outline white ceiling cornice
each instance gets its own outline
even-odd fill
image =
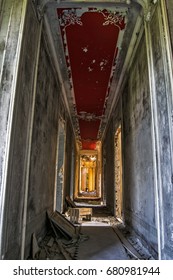
[[[132,5],[137,4],[141,6],[143,10],[143,12],[145,19],[149,21],[150,20],[150,16],[152,13],[152,9],[153,9],[155,5],[159,0],[98,0],[82,0],[84,1],[78,0],[32,0],[33,3],[37,10],[38,17],[41,18],[44,13],[46,7],[51,5],[56,6],[54,5],[61,6],[72,6],[79,5],[84,6],[89,4],[100,5],[112,5],[116,4],[121,5]]]

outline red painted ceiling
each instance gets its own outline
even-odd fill
[[[99,139],[99,130],[101,121],[104,114],[114,72],[116,68],[116,60],[121,42],[120,41],[120,33],[124,31],[126,24],[125,12],[106,10],[108,9],[99,10],[95,8],[58,8],[57,12],[60,25],[63,44],[68,71],[74,102],[74,108],[80,132],[79,136],[82,144],[82,149],[95,149],[96,143]]]

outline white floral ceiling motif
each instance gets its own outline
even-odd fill
[[[112,24],[118,26],[122,24],[123,24],[124,21],[127,13],[127,10],[123,11],[111,11],[103,9],[102,10],[95,8],[91,9],[87,9],[89,10],[84,12],[96,12],[96,11],[103,14],[105,22],[103,22],[103,25],[107,25]],[[83,24],[81,20],[81,15],[83,14],[79,12],[80,10],[80,8],[76,8],[72,9],[65,9],[63,10],[60,18],[59,17],[60,23],[60,25],[65,27],[71,25],[77,24],[82,26]]]

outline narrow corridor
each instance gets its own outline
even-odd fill
[[[173,0],[87,0],[83,1],[73,0],[0,0],[0,259],[4,260],[44,259],[135,259],[135,249],[142,259],[151,259],[168,260],[173,259],[173,34]],[[121,230],[122,240],[117,230]],[[124,238],[131,244],[129,248]]]

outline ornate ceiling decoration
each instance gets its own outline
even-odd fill
[[[125,7],[104,8],[94,7],[61,7],[57,9],[57,17],[59,22],[69,80],[70,81],[71,93],[73,105],[73,116],[76,134],[77,138],[81,141],[83,149],[95,149],[97,140],[100,140],[102,133],[101,129],[102,125],[102,120],[104,119],[111,86],[114,74],[116,70],[117,60],[121,49],[123,38],[127,23],[127,17],[128,9]]]
[[[114,117],[113,113],[116,106],[124,84],[138,45],[139,40],[143,30],[141,27],[144,19],[150,14],[149,4],[150,0],[87,0],[83,1],[77,0],[32,0],[36,9],[39,20],[43,20],[43,31],[46,44],[59,86],[61,96],[74,132],[76,136],[76,142],[79,149],[88,150],[98,150],[98,144],[104,139],[106,130],[110,119]]]

